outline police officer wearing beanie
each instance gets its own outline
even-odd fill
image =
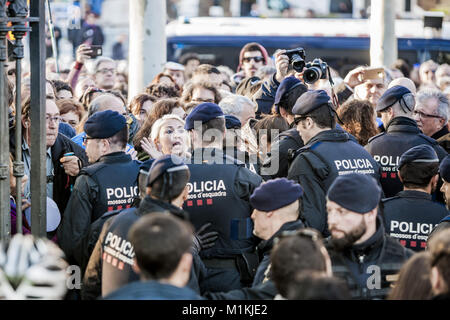
[[[91,165],[82,169],[76,181],[57,235],[59,243],[70,263],[81,264],[84,250],[83,245],[83,240],[88,234],[89,226],[106,212],[130,207],[134,199],[138,194],[137,180],[139,172],[140,162],[132,159],[125,151],[128,135],[128,129],[125,117],[115,111],[106,110],[90,116],[84,125],[86,152]]]
[[[386,91],[380,98],[376,107],[376,111],[381,113],[381,117],[386,131],[371,138],[365,148],[381,166],[381,186],[386,197],[393,197],[404,188],[397,174],[399,161],[401,155],[412,147],[423,144],[430,145],[435,150],[440,161],[446,156],[445,150],[433,139],[423,134],[418,127],[413,117],[413,112],[415,104],[415,99],[412,93],[406,87],[400,86],[394,86]]]
[[[139,276],[133,271],[133,248],[128,241],[128,232],[133,224],[142,216],[156,212],[169,213],[183,220],[188,220],[188,213],[182,209],[183,202],[187,199],[188,191],[187,183],[190,177],[190,173],[188,168],[181,158],[174,155],[166,155],[154,161],[149,170],[146,185],[146,190],[138,207],[131,210],[125,210],[116,216],[106,221],[89,261],[84,280],[82,295],[83,299],[96,299],[100,294],[104,296],[116,290],[127,283],[138,280]],[[216,232],[202,233],[209,225],[205,225],[196,235],[194,245],[195,249],[193,253],[194,261],[188,286],[200,294],[199,281],[203,279],[205,271],[198,254],[200,250],[213,245],[217,236]]]
[[[258,252],[260,260],[253,283],[251,288],[244,288],[224,293],[210,293],[206,294],[206,298],[213,299],[242,300],[267,299],[272,299],[276,296],[277,291],[271,279],[270,262],[270,256],[274,243],[275,239],[285,231],[292,231],[304,228],[304,224],[299,219],[299,214],[301,207],[301,198],[303,194],[303,190],[300,185],[284,178],[277,178],[263,183],[257,188],[254,191],[250,198],[250,203],[254,209],[251,217],[254,223],[253,233],[263,241],[258,246]]]
[[[358,144],[352,136],[341,129],[336,129],[335,111],[326,92],[321,90],[307,92],[300,96],[293,109],[296,126],[306,146],[299,149],[295,158],[289,170],[287,178],[298,182],[304,190],[303,207],[302,215],[307,226],[314,228],[328,236],[325,201],[325,195],[332,183],[338,176],[356,172],[373,176],[377,181],[379,177],[379,166],[366,150]]]
[[[331,235],[326,244],[332,262],[333,274],[345,280],[351,292],[353,299],[384,299],[389,292],[393,280],[392,276],[398,273],[403,263],[412,255],[413,251],[403,247],[397,240],[386,235],[381,218],[378,214],[378,207],[382,192],[377,182],[371,176],[354,173],[337,177],[328,190],[326,203],[328,215],[328,223]]]
[[[383,199],[383,208],[384,224],[388,234],[393,237],[398,239],[402,245],[415,251],[420,251],[425,249],[428,236],[432,229],[449,213],[444,205],[432,201],[431,194],[436,188],[438,180],[439,160],[433,148],[428,145],[420,145],[410,149],[403,154],[400,159],[398,169],[398,175],[405,188],[394,197]]]
[[[252,259],[257,240],[252,234],[253,226],[250,218],[252,211],[249,199],[255,188],[259,186],[262,181],[261,177],[247,169],[243,163],[223,153],[223,139],[226,132],[224,115],[220,107],[213,103],[202,103],[193,109],[186,119],[185,129],[189,131],[193,148],[191,162],[188,166],[192,175],[189,182],[190,194],[184,205],[185,210],[189,212],[191,221],[196,229],[208,222],[212,223],[211,228],[219,232],[219,236],[213,248],[203,250],[200,254],[208,270],[208,276],[203,291],[226,291],[239,288],[246,284],[250,285],[253,277],[252,270],[246,266],[252,265]]]
[[[292,161],[291,154],[294,151],[304,146],[304,144],[294,122],[294,114],[291,112],[297,100],[303,93],[307,92],[307,88],[301,81],[294,77],[286,77],[280,84],[276,92],[274,103],[274,111],[285,119],[289,125],[290,129],[280,133],[275,142],[271,145],[271,149],[266,158],[262,166],[261,173],[265,180],[280,177],[287,177],[289,165]]]
[[[439,169],[439,173],[443,184],[440,189],[443,194],[446,203],[447,211],[450,207],[450,156],[447,155],[441,163]],[[433,230],[428,237],[428,241],[436,234],[440,231],[445,229],[450,228],[450,215],[445,216],[440,222]]]

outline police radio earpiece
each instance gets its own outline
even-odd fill
[[[413,94],[411,93],[406,93],[408,94],[403,95],[399,101],[399,103],[402,109],[405,113],[411,112],[414,109],[415,105],[415,99]]]

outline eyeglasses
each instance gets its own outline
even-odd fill
[[[89,137],[85,136],[84,136],[82,139],[83,145],[86,145],[88,140],[92,139],[96,139],[94,138]]]
[[[56,122],[54,123],[59,123],[61,121],[61,117],[59,116],[53,116],[53,117],[49,115],[45,115],[47,116],[45,118],[47,123],[51,121]]]
[[[415,110],[413,111],[413,115],[418,116],[421,118],[439,118],[439,119],[443,117],[436,115],[427,114],[421,111]]]
[[[209,102],[214,103],[214,99],[207,99],[197,98],[191,101],[194,102],[198,102],[202,103],[205,102]]]
[[[265,59],[261,56],[257,56],[255,57],[245,57],[243,58],[243,62],[251,62],[249,61],[254,60],[256,63],[261,62]]]
[[[115,73],[115,69],[113,68],[107,68],[103,69],[100,69],[96,71],[99,73],[105,74],[109,72],[114,74]]]
[[[274,244],[276,244],[283,239],[294,236],[307,238],[312,240],[314,242],[319,242],[323,239],[322,238],[321,234],[316,230],[311,228],[301,228],[301,229],[289,231],[284,231],[278,236],[274,239]]]

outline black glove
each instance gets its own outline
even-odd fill
[[[215,231],[204,233],[206,229],[210,227],[213,224],[209,223],[205,223],[195,234],[194,232],[193,249],[193,254],[197,253],[198,254],[201,250],[210,248],[214,246],[215,245],[215,241],[218,237],[219,233]]]

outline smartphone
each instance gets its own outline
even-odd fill
[[[92,58],[95,58],[99,56],[102,56],[102,46],[98,45],[91,45],[90,48],[93,51],[88,55]]]
[[[361,81],[364,81],[374,79],[384,79],[385,77],[385,72],[383,68],[369,68],[365,70],[364,70],[362,74],[361,75]]]

